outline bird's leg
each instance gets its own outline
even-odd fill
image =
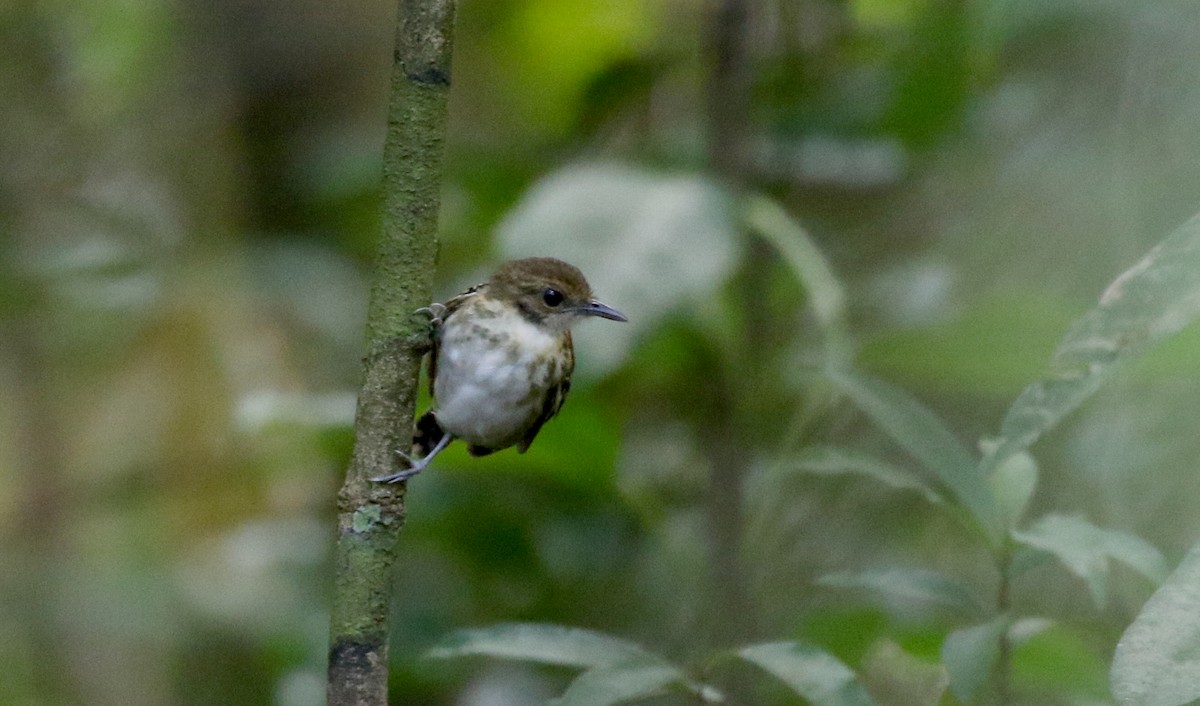
[[[389,475],[371,478],[371,480],[378,482],[394,483],[406,480],[423,471],[438,454],[447,447],[454,437],[448,433],[443,435],[436,445],[422,458],[414,460],[407,454],[397,451],[397,454],[410,463],[409,467]]]

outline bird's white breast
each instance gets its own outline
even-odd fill
[[[474,300],[446,319],[443,325],[435,384],[436,416],[443,429],[470,444],[499,448],[516,443],[543,406],[545,393],[552,383],[550,371],[561,339],[525,319],[513,307],[492,305],[482,300]]]

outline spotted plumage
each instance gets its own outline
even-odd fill
[[[415,459],[406,470],[376,480],[393,482],[406,479],[419,472],[454,438],[464,441],[471,455],[484,455],[514,446],[525,453],[547,421],[560,411],[569,390],[575,361],[570,326],[590,315],[625,322],[623,314],[595,300],[584,276],[577,268],[554,258],[529,258],[507,262],[486,282],[471,288],[442,304],[429,307],[436,326],[429,361],[429,375],[434,404],[416,423],[412,448]]]

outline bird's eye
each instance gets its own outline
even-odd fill
[[[556,307],[562,303],[564,299],[564,295],[556,289],[550,288],[546,288],[542,294],[543,300],[547,306]]]

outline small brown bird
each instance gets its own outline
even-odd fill
[[[515,445],[520,453],[526,451],[545,423],[559,411],[567,395],[575,362],[570,326],[586,317],[596,316],[617,321],[628,321],[622,313],[594,299],[585,277],[576,267],[555,258],[528,258],[506,262],[487,282],[473,287],[446,302],[429,307],[435,327],[428,368],[434,405],[416,423],[409,468],[373,480],[396,483],[420,473],[454,438],[465,441],[472,456],[481,456]]]

